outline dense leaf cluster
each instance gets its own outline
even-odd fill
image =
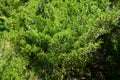
[[[119,65],[120,51],[119,49],[120,47],[120,4],[119,0],[111,1],[113,0],[5,0],[0,0],[0,58],[0,80],[75,80],[82,80],[83,78],[93,80],[116,80],[120,79],[120,63]]]

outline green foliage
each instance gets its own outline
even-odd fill
[[[39,79],[48,80],[67,80],[80,79],[83,77],[89,77],[93,79],[97,78],[97,80],[101,80],[101,78],[106,78],[106,80],[110,79],[115,80],[119,79],[120,74],[119,69],[119,63],[120,49],[119,51],[120,43],[120,31],[119,33],[120,25],[120,15],[119,4],[114,3],[107,0],[8,0],[10,1],[0,0],[0,31],[2,31],[0,42],[0,80],[9,80],[7,79],[16,80],[35,80]],[[94,73],[93,70],[97,70]],[[119,1],[115,0],[119,3]]]

